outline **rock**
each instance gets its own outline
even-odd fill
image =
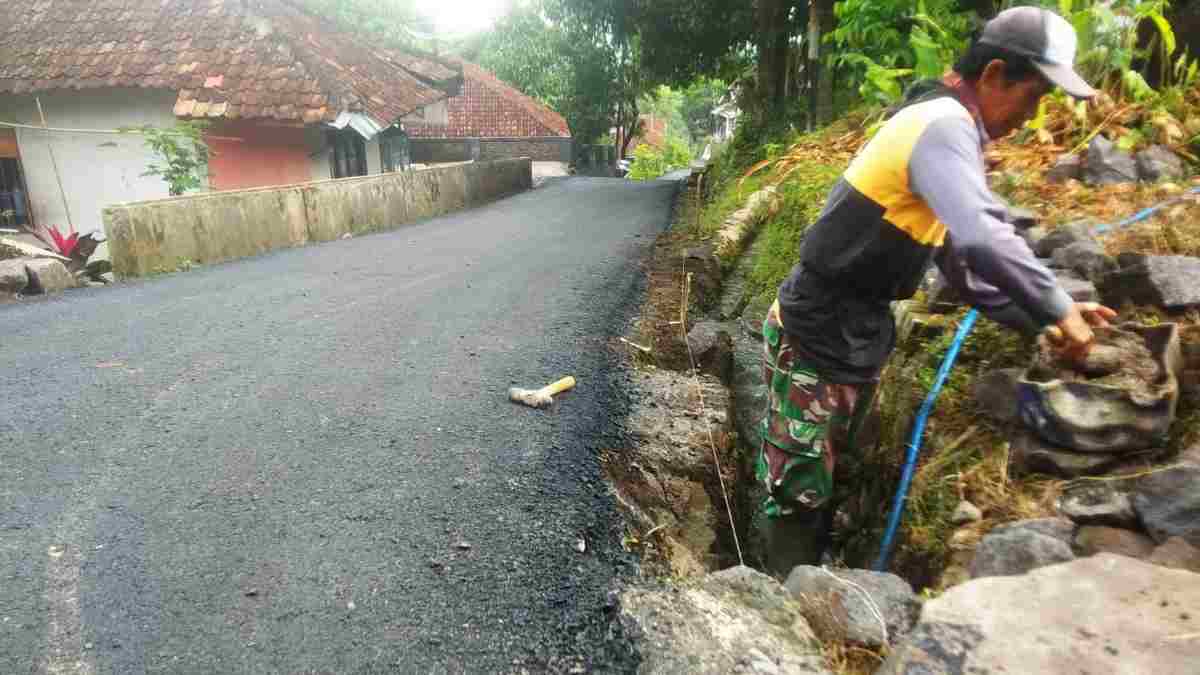
[[[1089,525],[1080,528],[1075,540],[1075,549],[1081,557],[1105,553],[1110,553],[1140,559],[1148,557],[1155,550],[1155,542],[1144,534],[1125,529],[1102,526]]]
[[[1006,534],[1014,532],[1031,532],[1053,538],[1069,545],[1073,542],[1076,528],[1072,522],[1063,518],[1047,517],[1009,522],[993,528],[991,534]]]
[[[1118,491],[1106,483],[1093,483],[1070,488],[1058,499],[1057,508],[1061,513],[1079,525],[1095,525],[1130,529],[1137,528],[1137,518],[1128,495]]]
[[[18,258],[0,261],[0,293],[9,293],[13,294],[22,293],[29,284],[29,277],[26,267],[27,259]]]
[[[1055,162],[1045,173],[1045,178],[1046,182],[1055,184],[1064,183],[1072,179],[1077,180],[1081,179],[1083,174],[1083,163],[1082,159],[1079,155],[1071,154],[1062,154]]]
[[[1010,446],[1009,471],[1015,477],[1022,477],[1034,474],[1042,474],[1064,478],[1072,478],[1102,474],[1122,462],[1125,456],[1118,453],[1076,452],[1050,444],[1028,431],[1022,430],[1014,434]]]
[[[926,312],[924,306],[912,300],[904,300],[892,304],[894,321],[896,328],[896,344],[900,345],[912,340],[923,340],[936,338],[945,332],[946,328],[942,317]]]
[[[1073,271],[1063,270],[1055,272],[1060,285],[1069,296],[1077,302],[1093,302],[1099,300],[1099,294],[1096,285],[1091,281],[1079,277]]]
[[[913,626],[920,611],[920,602],[908,582],[893,574],[857,569],[832,569],[804,565],[795,567],[789,575],[785,585],[791,596],[801,605],[803,614],[818,636],[825,641],[847,641],[873,648],[897,643]]]
[[[1136,304],[1161,306],[1169,310],[1181,310],[1200,305],[1200,259],[1186,256],[1119,256],[1118,269],[1104,277],[1100,285],[1101,296],[1108,305],[1117,306],[1129,300]]]
[[[978,410],[991,419],[1004,424],[1013,423],[1019,419],[1018,410],[1018,397],[1017,383],[1022,374],[1021,369],[1009,368],[989,371],[977,378],[972,386],[972,395]]]
[[[1082,241],[1097,242],[1092,233],[1092,224],[1087,221],[1077,221],[1059,226],[1037,241],[1034,251],[1037,256],[1045,258],[1051,257],[1056,250],[1070,244]]]
[[[29,294],[51,294],[75,287],[76,283],[74,278],[63,263],[54,259],[41,258],[26,261],[26,268],[29,275],[29,285],[25,292]]]
[[[1198,622],[1194,608],[1200,607],[1200,577],[1192,573],[1158,567],[1126,557],[1104,554],[1039,569],[1023,576],[976,579],[957,586],[925,604],[921,617],[906,643],[895,649],[877,675],[975,673],[1194,673],[1200,654],[1200,644],[1194,639],[1167,639],[1196,634]]]
[[[1200,573],[1200,549],[1190,544],[1181,537],[1172,537],[1158,547],[1146,558],[1147,562],[1160,566]]]
[[[955,311],[964,304],[961,296],[958,292],[936,269],[932,277],[924,286],[926,305],[930,312],[937,313],[950,313]]]
[[[621,592],[619,620],[642,657],[638,672],[643,675],[718,674],[736,673],[818,675],[827,674],[818,640],[802,615],[800,607],[780,584],[766,575],[746,567],[736,567],[709,575],[696,582],[670,590],[632,589]]]
[[[1172,537],[1181,537],[1193,546],[1200,546],[1200,446],[1196,446],[1182,454],[1175,468],[1160,471],[1138,479],[1132,498],[1133,507],[1145,531],[1159,543],[1164,543]]]
[[[983,516],[982,511],[976,506],[969,501],[963,500],[957,506],[951,517],[952,524],[959,526],[981,521]]]
[[[1149,182],[1157,182],[1161,180],[1177,180],[1184,177],[1185,169],[1182,159],[1166,147],[1159,145],[1153,145],[1135,154],[1135,158],[1140,179]]]
[[[1004,531],[990,533],[981,540],[970,568],[972,578],[1020,575],[1041,567],[1072,560],[1076,557],[1069,544],[1061,540],[1031,529],[1013,528]]]
[[[701,372],[713,375],[724,381],[728,381],[732,363],[732,340],[728,332],[717,321],[703,320],[694,325],[687,337],[692,355]]]
[[[1085,182],[1093,186],[1098,186],[1137,182],[1139,178],[1138,164],[1132,154],[1119,148],[1112,142],[1098,134],[1089,144],[1083,176]]]
[[[1084,279],[1094,282],[1098,281],[1117,269],[1115,261],[1109,257],[1101,245],[1092,240],[1077,241],[1057,249],[1053,252],[1052,259],[1055,265],[1071,271]]]

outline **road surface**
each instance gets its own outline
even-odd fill
[[[639,265],[668,221],[676,184],[580,178],[560,181],[482,208],[362,238],[313,246],[136,282],[0,307],[0,673],[303,673],[623,671],[632,667],[627,644],[609,619],[608,591],[635,563],[619,546],[620,522],[599,470],[596,449],[622,443],[620,372],[609,344],[632,317],[643,283]],[[535,386],[574,374],[581,384],[548,412],[516,407],[504,395],[509,385]]]

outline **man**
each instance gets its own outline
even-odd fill
[[[988,23],[981,35],[943,82],[924,83],[858,154],[831,192],[821,216],[805,233],[799,262],[783,284],[764,324],[765,374],[770,394],[770,406],[760,428],[763,440],[757,471],[769,494],[762,512],[769,568],[784,575],[795,565],[819,562],[838,451],[845,449],[857,404],[871,405],[869,393],[895,342],[890,302],[913,296],[932,261],[936,261],[946,279],[989,318],[1031,334],[1046,330],[1065,348],[1084,350],[1093,338],[1090,325],[1101,325],[1115,313],[1094,303],[1075,303],[1006,222],[1006,209],[987,188],[983,149],[988,140],[1009,134],[1035,115],[1041,98],[1057,86],[1075,98],[1090,98],[1096,93],[1072,68],[1077,38],[1069,22],[1041,8],[1024,7],[1007,10]]]

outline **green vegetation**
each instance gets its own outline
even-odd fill
[[[125,128],[121,131],[142,133],[146,144],[157,159],[149,164],[142,176],[160,176],[167,183],[170,196],[178,196],[202,186],[208,170],[209,150],[203,136],[209,126],[208,122],[177,122],[172,129],[162,129],[148,125],[136,128]]]
[[[688,167],[693,159],[689,148],[681,140],[672,138],[668,140],[665,148],[661,150],[645,144],[639,145],[635,151],[635,158],[630,167],[628,177],[633,180],[653,180],[671,171]]]

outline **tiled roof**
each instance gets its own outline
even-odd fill
[[[405,123],[406,130],[412,137],[485,138],[566,137],[571,135],[566,121],[561,115],[502,81],[480,66],[464,61],[454,61],[462,64],[464,81],[462,91],[448,101],[448,125]]]
[[[50,90],[132,86],[177,91],[176,116],[187,118],[264,118],[309,124],[334,121],[341,112],[364,113],[384,126],[457,90],[460,75],[453,67],[420,57],[371,46],[364,37],[341,34],[331,24],[301,10],[286,0],[0,0],[0,93],[24,94]]]

